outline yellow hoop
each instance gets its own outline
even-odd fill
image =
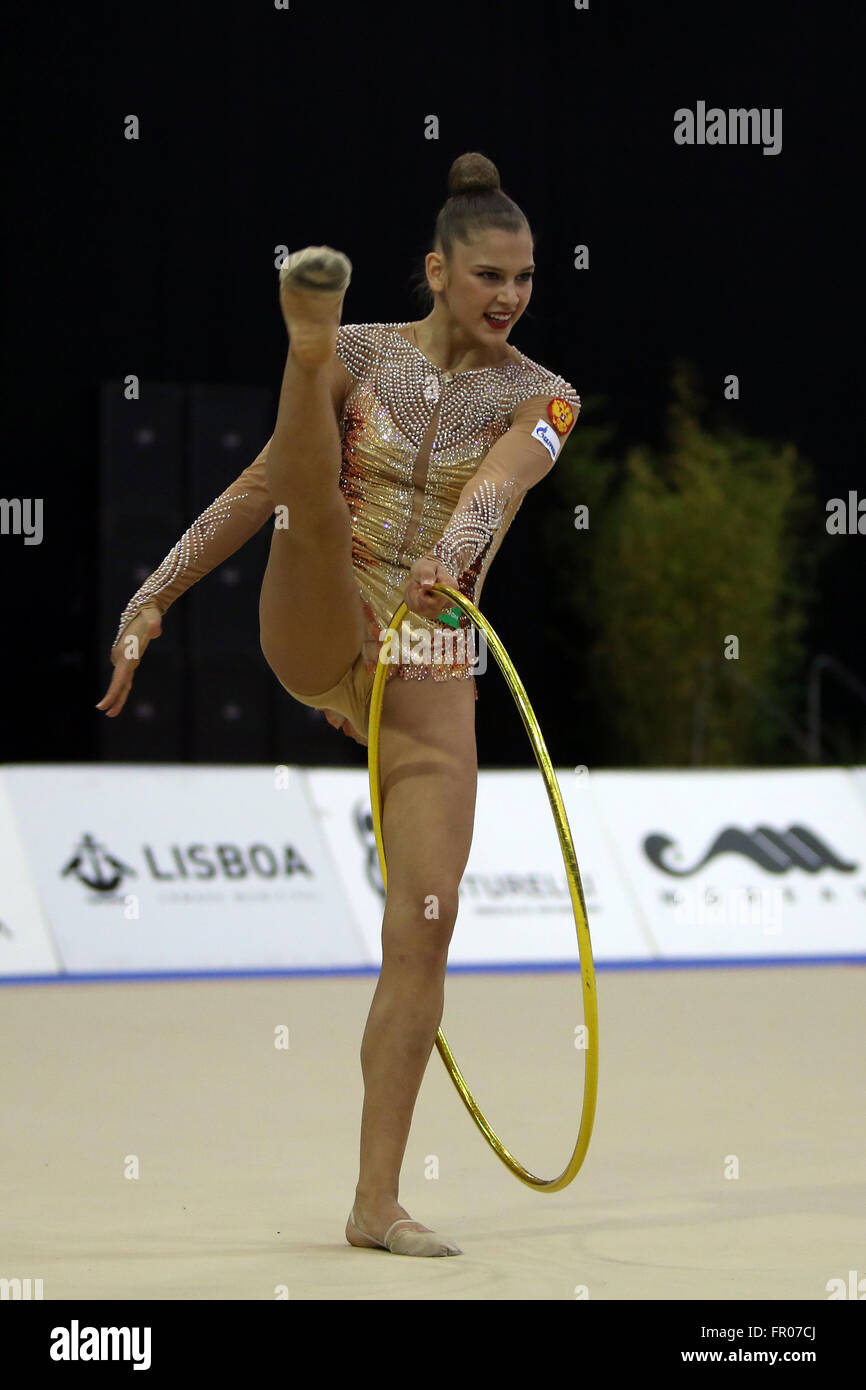
[[[574,847],[559,787],[540,729],[522,683],[498,636],[477,608],[459,592],[441,583],[432,587],[458,605],[484,635],[518,707],[542,773],[556,826],[569,885],[578,941],[587,1043],[585,1055],[584,1093],[579,1132],[571,1158],[561,1175],[551,1180],[537,1177],[519,1163],[502,1143],[475,1102],[441,1029],[437,1032],[436,1047],[467,1109],[496,1155],[518,1179],[535,1190],[551,1193],[564,1189],[579,1171],[589,1146],[596,1106],[598,1061],[597,1008],[592,950],[583,892]],[[387,662],[379,661],[372,689],[368,736],[368,759],[372,815],[383,882],[387,892],[387,872],[382,835],[379,760],[379,733]],[[394,613],[388,630],[393,632],[408,609],[404,602]]]

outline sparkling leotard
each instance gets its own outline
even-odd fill
[[[335,697],[332,703],[304,695],[303,702],[343,715],[359,729],[385,631],[402,600],[413,561],[435,553],[457,579],[459,590],[477,604],[489,566],[528,489],[546,473],[580,409],[580,398],[566,380],[519,353],[504,364],[452,374],[433,364],[409,338],[411,324],[341,325],[335,350],[348,375],[342,420],[342,465],[339,484],[352,516],[352,564],[368,627],[368,639],[355,667],[349,709],[340,710],[339,687],[322,695]],[[275,509],[265,481],[266,446],[257,459],[196,520],[125,607],[117,636],[145,603],[155,604],[163,614],[179,595],[235,551],[269,519]],[[406,619],[412,646],[423,628],[430,640],[416,649],[431,654],[431,660],[391,661],[387,678],[446,680],[472,677],[472,660],[436,660],[443,624],[412,614]],[[551,425],[550,403],[559,403],[556,432]]]

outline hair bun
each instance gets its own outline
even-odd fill
[[[449,196],[458,196],[462,194],[497,190],[501,188],[499,172],[490,159],[477,152],[469,152],[458,157],[453,163],[449,172],[448,181]]]

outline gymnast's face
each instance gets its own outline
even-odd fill
[[[459,327],[470,337],[488,347],[496,338],[505,339],[528,304],[531,295],[534,266],[532,236],[527,228],[519,232],[491,230],[479,234],[470,242],[455,242],[451,261],[447,263],[436,252],[428,256],[428,277],[434,291],[441,291],[440,302]]]

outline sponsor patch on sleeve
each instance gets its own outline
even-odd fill
[[[561,447],[561,439],[544,419],[539,419],[532,433],[532,437],[539,440],[550,453],[551,457],[555,462]]]
[[[569,431],[574,421],[574,412],[569,402],[562,398],[553,398],[548,405],[548,413],[550,420],[558,434],[563,435]]]

